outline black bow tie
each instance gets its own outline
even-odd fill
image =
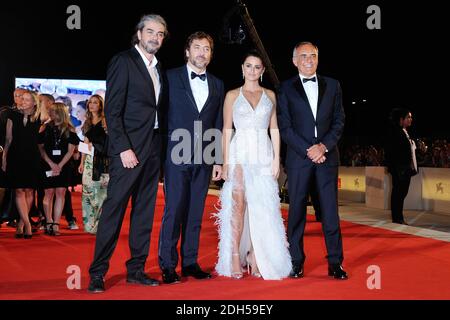
[[[317,82],[316,81],[316,77],[311,77],[313,78],[303,78],[303,83],[305,83],[309,81]]]
[[[206,76],[205,72],[204,74],[198,74],[194,72],[191,72],[191,79],[196,79],[194,78],[199,77],[200,80],[205,81],[206,77]]]

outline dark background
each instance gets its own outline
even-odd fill
[[[445,114],[448,103],[444,96],[446,92],[446,61],[449,55],[445,45],[447,17],[442,2],[413,3],[409,1],[382,2],[378,1],[302,1],[280,0],[268,2],[244,0],[280,81],[297,74],[291,60],[293,47],[298,41],[308,40],[317,44],[320,52],[318,73],[340,79],[343,90],[347,120],[344,135],[347,140],[363,143],[377,143],[385,132],[389,111],[394,107],[406,107],[412,110],[414,119],[413,132],[419,136],[450,138],[450,129]],[[159,13],[167,20],[171,36],[157,55],[166,68],[176,67],[184,63],[183,50],[185,40],[193,31],[202,30],[211,34],[216,41],[213,60],[208,70],[223,79],[227,89],[241,85],[241,56],[252,45],[249,34],[242,44],[229,44],[220,40],[223,32],[224,16],[237,3],[233,0],[221,1],[128,1],[122,5],[72,0],[54,3],[9,1],[0,5],[0,105],[11,104],[15,77],[67,78],[72,79],[105,79],[107,62],[115,54],[130,47],[130,40],[140,16],[145,13]],[[381,7],[381,30],[369,30],[366,26],[367,6],[375,4]],[[81,7],[81,30],[67,30],[67,7],[73,3]],[[233,33],[237,28],[238,19],[233,17],[230,22]],[[265,78],[264,85],[271,87],[271,83]]]

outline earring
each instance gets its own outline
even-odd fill
[[[263,80],[263,74],[261,74],[260,79],[262,83]]]
[[[243,71],[242,74],[242,79],[245,80],[245,76]]]

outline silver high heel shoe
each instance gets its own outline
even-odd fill
[[[262,276],[259,271],[256,264],[256,260],[253,254],[253,260],[249,258],[250,254],[249,252],[246,257],[247,267],[247,273],[252,275],[253,276],[259,278],[263,277]],[[250,269],[251,269],[251,273],[250,274]],[[258,271],[255,271],[256,270]]]
[[[243,272],[241,268],[240,267],[240,271],[231,272],[231,277],[234,279],[238,280],[243,278]],[[239,258],[239,253],[233,253],[232,256],[238,256]]]

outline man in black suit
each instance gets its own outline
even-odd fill
[[[407,225],[403,215],[403,208],[404,200],[408,193],[411,177],[417,174],[418,169],[415,152],[416,148],[415,142],[410,137],[407,130],[412,125],[412,116],[409,110],[402,108],[394,108],[391,113],[392,128],[387,140],[385,151],[386,164],[392,177],[391,209],[392,217],[392,222],[395,223]]]
[[[196,32],[188,37],[185,47],[185,55],[186,65],[167,71],[169,89],[168,120],[168,145],[165,166],[165,209],[161,228],[159,244],[159,262],[164,283],[168,284],[180,282],[180,278],[175,270],[178,264],[177,244],[181,235],[181,244],[182,276],[191,276],[197,279],[207,279],[211,277],[210,273],[203,271],[197,261],[201,226],[205,201],[212,172],[214,182],[221,178],[221,158],[219,154],[210,153],[210,146],[214,146],[216,151],[221,151],[220,142],[220,132],[222,128],[224,91],[224,86],[222,81],[205,70],[211,59],[213,51],[213,40],[211,36],[203,32]],[[209,135],[215,128],[217,135],[212,145]]]
[[[161,159],[161,139],[160,132],[164,123],[164,109],[167,86],[164,80],[165,76],[155,55],[167,34],[167,24],[161,16],[152,14],[143,16],[137,26],[134,38],[134,47],[113,57],[108,67],[105,115],[108,128],[110,165],[109,170],[110,180],[108,186],[108,196],[104,203],[97,233],[94,259],[89,270],[91,278],[89,292],[104,292],[104,278],[109,266],[109,261],[117,242],[128,202],[131,196],[132,202],[129,241],[131,257],[127,262],[127,282],[152,286],[159,285],[157,280],[149,278],[144,272],[145,264],[149,250]]]
[[[303,247],[303,239],[306,220],[306,211],[307,197],[310,186],[311,179],[316,180],[317,192],[320,204],[322,225],[328,254],[328,274],[337,279],[347,279],[347,273],[342,269],[343,252],[337,201],[337,186],[339,157],[337,144],[343,132],[345,116],[342,104],[341,88],[339,82],[332,78],[315,75],[318,63],[318,48],[310,42],[301,42],[295,46],[293,54],[293,62],[300,74],[282,83],[278,97],[278,117],[281,136],[287,144],[286,166],[289,183],[290,200],[288,222],[288,238],[293,265],[290,277],[297,278],[302,277],[305,258]]]

